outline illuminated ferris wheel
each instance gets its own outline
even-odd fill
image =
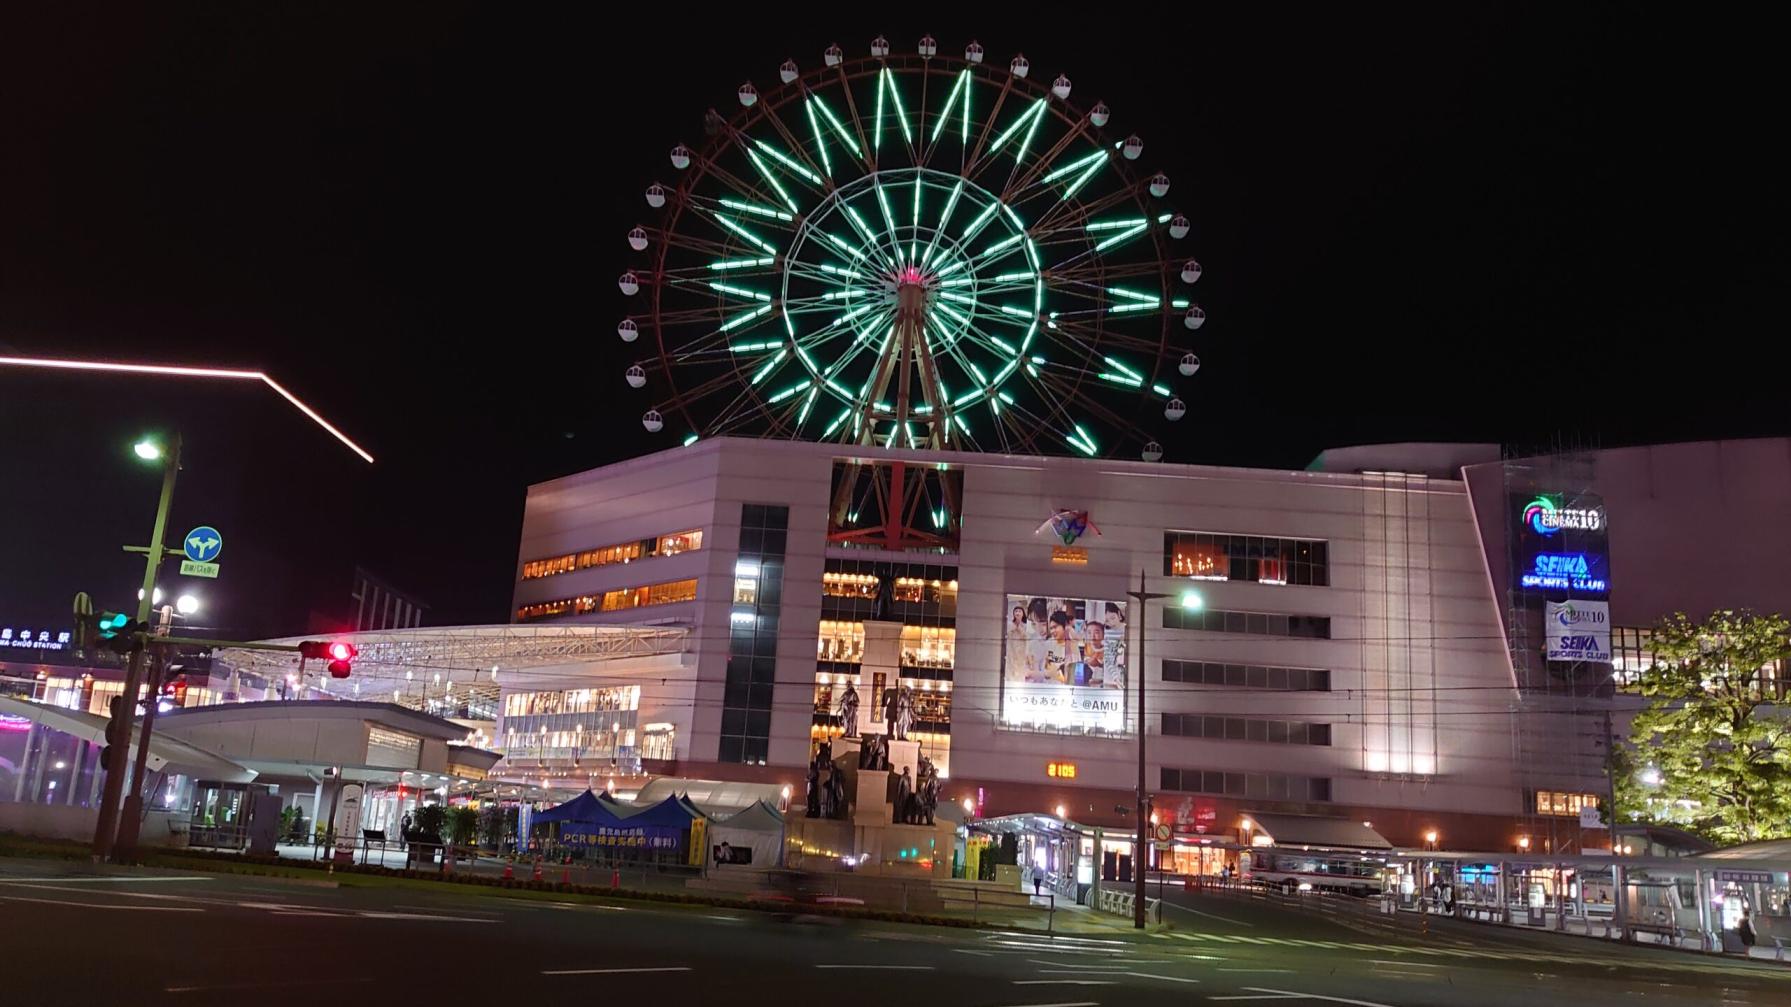
[[[782,86],[765,93],[744,82],[733,117],[708,112],[702,150],[679,144],[669,153],[677,184],[652,184],[644,195],[659,220],[630,230],[627,241],[641,260],[619,278],[630,309],[617,334],[647,351],[627,372],[627,383],[654,396],[642,425],[685,441],[725,434],[813,439],[860,445],[1103,455],[1134,451],[1154,462],[1163,450],[1146,425],[1182,419],[1188,408],[1176,383],[1201,367],[1189,343],[1206,316],[1189,295],[1202,267],[1171,248],[1191,232],[1190,220],[1165,202],[1171,178],[1135,170],[1146,146],[1137,135],[1110,136],[1108,106],[1076,107],[1069,77],[1038,83],[1024,55],[992,67],[975,41],[958,58],[940,55],[934,38],[924,37],[913,54],[893,54],[886,38],[872,41],[869,58],[848,60],[836,44],[807,74],[791,59],[778,68]]]

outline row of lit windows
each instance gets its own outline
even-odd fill
[[[895,602],[925,602],[942,603],[955,602],[958,589],[958,581],[907,577],[896,577],[892,583],[891,596]],[[823,596],[875,600],[878,595],[882,578],[874,574],[862,573],[828,572],[823,575]]]
[[[1211,632],[1305,638],[1329,639],[1331,635],[1331,619],[1327,616],[1293,615],[1274,613],[1228,611],[1204,608],[1191,610],[1178,606],[1170,606],[1163,609],[1163,627],[1167,629],[1201,630]]]
[[[1164,790],[1299,802],[1327,802],[1331,800],[1331,782],[1329,778],[1217,771],[1164,767],[1160,771],[1160,788]]]
[[[1328,585],[1328,545],[1325,541],[1239,535],[1171,531],[1165,533],[1164,575],[1209,580],[1253,581],[1266,584]]]
[[[1220,740],[1264,742],[1268,743],[1327,746],[1331,744],[1331,724],[1250,718],[1164,713],[1162,717],[1162,734]]]
[[[689,530],[648,539],[531,561],[524,564],[521,579],[528,580],[557,575],[581,569],[630,562],[638,559],[673,555],[701,548],[703,534],[701,530]]]
[[[956,629],[949,627],[903,625],[899,639],[899,660],[902,667],[941,669],[950,669],[954,666]],[[817,655],[819,661],[845,663],[861,663],[864,657],[865,623],[822,619],[819,624]]]
[[[512,693],[504,696],[504,713],[506,717],[622,711],[639,709],[640,685],[618,687],[521,693]]]
[[[608,612],[691,601],[695,599],[697,582],[695,578],[646,586],[609,591],[599,595],[587,595],[526,605],[518,609],[516,615],[519,622],[569,615]]]
[[[949,725],[951,706],[951,683],[926,680],[905,680],[901,682],[911,689],[913,715],[916,720]],[[890,690],[883,686],[884,676],[880,673],[873,675],[873,681],[868,691],[863,688],[861,676],[852,676],[851,680],[859,696],[858,720],[860,724],[882,722],[885,694]],[[825,716],[836,715],[848,676],[818,673],[813,712]]]
[[[1602,803],[1595,794],[1561,792],[1538,790],[1535,794],[1535,809],[1537,814],[1550,816],[1577,817],[1583,807],[1597,808]]]
[[[1162,663],[1162,677],[1163,681],[1226,687],[1286,691],[1330,691],[1330,671],[1320,669],[1292,668],[1165,659]]]
[[[1641,675],[1654,665],[1656,658],[1652,648],[1653,630],[1649,628],[1613,627],[1611,631],[1612,665],[1613,680],[1621,687],[1632,687],[1639,681]],[[1756,680],[1758,687],[1769,695],[1782,699],[1791,691],[1791,668],[1784,660],[1773,660],[1762,667]]]

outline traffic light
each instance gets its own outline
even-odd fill
[[[300,658],[326,660],[328,670],[333,678],[348,678],[352,670],[352,662],[359,650],[352,644],[345,641],[304,641],[299,644]]]
[[[104,642],[106,648],[117,654],[127,655],[143,648],[143,635],[151,630],[147,622],[133,620],[126,614],[114,612],[102,612],[95,622],[97,637]]]
[[[105,744],[100,753],[100,766],[110,768],[110,753],[114,747],[120,747],[128,753],[128,743],[131,733],[131,714],[126,713],[125,700],[122,694],[111,698],[109,705],[111,716],[105,728]]]

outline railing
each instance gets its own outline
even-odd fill
[[[1134,892],[1102,887],[1099,892],[1098,902],[1095,908],[1099,911],[1124,918],[1136,918],[1136,898]],[[1146,898],[1145,906],[1145,917],[1147,922],[1161,923],[1162,905],[1160,900]]]

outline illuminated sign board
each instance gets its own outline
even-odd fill
[[[1089,560],[1088,552],[1086,548],[1071,546],[1053,545],[1051,559],[1054,564],[1073,565],[1086,565]]]
[[[1047,777],[1059,779],[1075,779],[1077,775],[1077,764],[1070,762],[1051,761],[1047,763]]]
[[[1610,587],[1603,573],[1605,558],[1599,554],[1584,552],[1560,553],[1543,552],[1533,555],[1533,567],[1520,576],[1520,586],[1531,589],[1570,591],[1583,594],[1607,594]]]
[[[1592,494],[1518,494],[1511,497],[1512,579],[1518,589],[1561,597],[1603,598],[1610,593],[1607,515],[1601,501]]]
[[[1565,602],[1548,602],[1545,607],[1546,656],[1547,660],[1605,663],[1611,663],[1609,604],[1601,601],[1572,600]]]
[[[63,631],[52,634],[49,630],[33,630],[25,628],[0,628],[0,648],[58,651],[68,650],[71,645],[71,632]]]
[[[1083,731],[1089,733],[1122,733],[1126,732],[1126,603],[1119,601],[1010,593],[1006,595],[1000,716],[1003,725],[1023,729]]]
[[[1538,534],[1553,535],[1565,530],[1599,532],[1605,529],[1605,515],[1602,507],[1565,507],[1558,503],[1550,496],[1536,496],[1524,506],[1522,520]]]

